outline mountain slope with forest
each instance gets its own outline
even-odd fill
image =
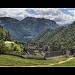
[[[57,46],[57,48],[60,44],[62,46],[60,47],[67,48],[73,48],[75,45],[75,22],[74,22],[68,26],[64,27],[61,27],[53,30],[49,29],[42,32],[37,36],[31,40],[31,42],[40,43],[48,44],[50,46]]]
[[[11,38],[17,40],[22,41],[26,41],[30,40],[30,39],[38,34],[42,31],[49,28],[54,29],[60,26],[55,22],[55,21],[47,19],[41,18],[27,17],[20,21],[16,19],[8,17],[0,17],[0,23],[4,28],[6,30],[9,32],[10,32]]]

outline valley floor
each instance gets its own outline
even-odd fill
[[[66,58],[64,57],[60,57],[46,60],[42,60],[30,59],[26,59],[15,56],[9,55],[2,55],[1,53],[0,58],[0,66],[8,66],[6,67],[10,66],[8,67],[12,66],[17,67],[17,66],[22,67],[26,67],[24,66],[31,67],[50,67],[55,66],[53,67],[58,66],[56,67],[63,66],[75,66],[75,58],[73,57]]]

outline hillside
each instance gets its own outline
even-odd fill
[[[68,58],[61,57],[63,58],[58,57],[60,58],[56,58],[47,60],[42,60],[30,59],[26,59],[15,56],[9,55],[2,55],[1,53],[0,58],[0,66],[14,66],[12,67],[17,66],[15,67],[20,66],[24,66],[22,67],[27,66],[39,67],[43,66],[41,67],[45,66],[49,67],[49,64],[58,63],[58,62],[66,60]]]
[[[47,41],[48,36],[52,37],[52,35],[54,31],[52,29],[48,29],[43,31],[33,38],[32,39],[30,42],[40,42],[38,43],[42,42],[46,43],[45,40]]]
[[[44,31],[34,38],[33,38],[31,42],[35,42],[42,43],[42,42],[49,45],[50,46],[57,46],[57,48],[60,44],[62,46],[60,47],[67,48],[73,48],[74,45],[75,47],[75,22],[74,22],[70,25],[65,27],[61,27],[53,30],[49,29]]]
[[[0,66],[5,66],[3,67],[8,66],[9,66],[13,67],[11,66],[16,67],[14,66],[19,67],[17,66],[25,67],[29,66],[30,67],[53,67],[51,66],[58,67],[65,67],[68,66],[66,67],[73,66],[74,68],[75,64],[75,58],[74,57],[72,58],[67,58],[61,57],[60,59],[60,57],[47,60],[42,60],[28,59],[24,59],[16,56],[8,55],[2,55],[1,53],[0,58]],[[70,59],[71,59],[71,60],[70,61]]]
[[[22,53],[24,47],[22,47],[24,46],[19,43],[17,42],[19,41],[12,41],[10,36],[9,32],[6,32],[4,28],[2,27],[4,26],[0,26],[0,54],[5,54],[5,53],[9,54],[9,52],[13,53],[14,51],[16,55],[17,52]]]
[[[50,28],[43,31],[33,38],[32,38],[31,42],[43,42],[48,44],[49,40],[50,39],[57,34],[59,34],[59,32],[63,30],[65,27],[63,26],[61,27],[60,27],[56,29],[50,29]]]
[[[0,17],[0,24],[3,26],[5,30],[9,31],[12,39],[18,40],[23,42],[24,40],[25,42],[30,40],[31,38],[35,36],[42,31],[49,28],[54,29],[60,26],[55,22],[55,21],[47,19],[41,18],[27,17],[20,21],[16,19],[8,17]]]
[[[20,25],[19,20],[13,18],[7,17],[0,17],[0,23],[7,32],[10,32],[11,38],[11,39],[20,40],[20,41],[24,40],[23,37],[25,36],[29,36],[30,34],[30,32],[24,29],[23,28],[21,24]],[[23,33],[24,33],[24,34],[23,35]]]

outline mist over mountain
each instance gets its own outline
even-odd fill
[[[17,40],[21,41],[25,41],[25,42],[30,40],[30,39],[38,34],[42,31],[49,28],[52,29],[58,28],[59,26],[55,21],[47,19],[41,18],[27,17],[20,21],[16,19],[8,17],[0,17],[0,23],[4,28],[6,30],[9,32],[10,32],[11,36],[11,38]]]

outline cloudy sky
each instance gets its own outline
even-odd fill
[[[62,25],[63,24],[72,23],[75,19],[75,8],[0,8],[0,17],[10,17],[15,18],[19,20],[25,19],[24,18],[29,16],[32,17],[40,18],[44,18],[56,21],[58,24]]]

